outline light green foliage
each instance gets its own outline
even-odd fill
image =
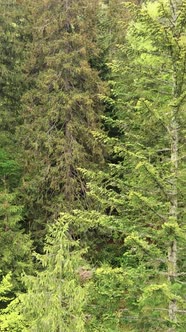
[[[119,131],[115,137],[106,137],[100,134],[95,134],[96,138],[104,144],[110,153],[111,163],[101,172],[94,173],[83,171],[90,182],[88,195],[93,202],[96,210],[89,213],[89,217],[95,228],[110,237],[110,241],[123,239],[122,252],[111,262],[111,271],[116,265],[126,273],[133,286],[129,286],[125,295],[125,309],[117,322],[113,319],[113,325],[123,327],[128,326],[135,331],[164,331],[170,328],[174,331],[184,331],[184,313],[185,307],[183,295],[185,288],[182,275],[184,268],[183,262],[184,256],[183,248],[185,247],[183,197],[184,190],[183,179],[183,161],[184,153],[183,144],[184,140],[185,98],[185,47],[181,41],[185,33],[185,3],[175,3],[177,15],[168,1],[144,5],[134,13],[134,20],[129,27],[125,44],[118,47],[116,57],[110,65],[113,77],[112,87],[113,91],[116,121]],[[106,329],[104,317],[107,313],[106,307],[99,315],[100,329]],[[117,309],[112,307],[110,317],[116,314]],[[112,128],[114,120],[105,120]],[[101,266],[101,253],[98,262]],[[176,142],[176,131],[179,137]],[[107,295],[110,301],[109,288]],[[87,219],[88,213],[84,212]],[[173,306],[174,316],[171,311]],[[99,304],[99,295],[97,299]]]
[[[10,295],[8,298],[7,293],[10,293],[12,288],[11,280],[11,276],[10,273],[6,275],[7,276],[3,278],[1,283],[0,286],[0,300],[3,302],[10,301],[11,299]]]
[[[111,331],[116,332],[123,331],[123,324],[121,324],[121,318],[126,309],[126,296],[128,287],[133,287],[133,284],[130,280],[128,274],[124,272],[122,268],[113,268],[107,264],[103,264],[102,267],[96,269],[94,278],[94,282],[89,286],[89,302],[87,308],[87,312],[89,319],[87,323],[87,331],[98,331],[102,332]]]
[[[1,282],[0,287],[0,331],[20,332],[24,331],[24,324],[22,324],[22,318],[17,309],[19,301],[16,298],[18,290],[20,291],[24,288],[21,282],[21,273],[24,271],[30,271],[32,266],[30,252],[31,242],[29,236],[21,229],[20,220],[21,222],[22,207],[17,205],[15,200],[16,196],[15,193],[10,193],[6,188],[1,185],[0,198],[0,239],[1,255],[0,264],[0,278]],[[15,165],[11,160],[1,163],[2,169],[6,170],[3,174],[7,181],[7,183],[9,178],[11,185],[14,174],[10,171],[14,169]],[[6,182],[4,182],[5,187]]]
[[[185,332],[185,291],[184,268],[185,229],[184,220],[185,170],[184,161],[186,87],[185,72],[186,46],[186,1],[172,0],[148,1],[140,6],[124,3],[120,0],[90,1],[55,0],[7,1],[0,0],[0,77],[0,130],[0,244],[1,248],[0,273],[0,331],[21,332],[140,332]],[[31,233],[41,254],[33,254],[38,271],[28,271],[31,265],[29,257],[30,239],[22,229],[23,210],[25,216],[24,223]],[[109,94],[100,78],[110,83]],[[19,276],[24,271],[24,288]],[[22,170],[17,161],[19,156],[22,162]],[[48,230],[45,243],[43,235]],[[102,113],[103,103],[105,107],[104,117]]]
[[[12,332],[24,332],[28,331],[25,328],[22,315],[19,313],[18,308],[19,300],[14,298],[14,288],[12,282],[12,277],[11,273],[8,273],[2,280],[0,284],[0,301],[1,305],[0,312],[0,331],[3,332],[7,331]]]
[[[69,222],[68,217],[64,213],[60,219],[53,224],[50,228],[47,237],[43,255],[36,255],[36,257],[41,264],[41,271],[37,272],[36,276],[25,276],[24,280],[27,288],[27,294],[21,296],[22,312],[26,320],[29,331],[48,332],[64,331],[69,332],[75,331],[80,332],[86,331],[84,326],[85,320],[83,310],[86,300],[87,289],[81,282],[79,270],[83,263],[81,256],[82,253],[79,247],[78,241],[72,240],[69,230]]]

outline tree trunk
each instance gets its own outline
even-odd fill
[[[178,112],[178,106],[172,109],[170,129],[170,134],[171,156],[171,179],[170,202],[170,210],[169,217],[170,222],[174,222],[177,223],[178,215],[178,195],[177,184],[178,162],[178,125],[176,120],[176,116]],[[170,243],[168,250],[168,280],[172,283],[174,283],[176,277],[177,269],[177,243],[176,239],[172,239]],[[176,312],[177,314],[177,303],[176,299],[171,299],[169,303],[169,318],[172,323],[176,323],[177,321]],[[173,99],[177,98],[178,96],[176,80],[176,72],[174,79],[173,77],[174,82],[173,95]],[[174,332],[176,328],[173,327],[168,330],[168,332]]]

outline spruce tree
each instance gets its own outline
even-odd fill
[[[1,332],[9,331],[14,332],[26,332],[23,317],[19,312],[18,307],[19,302],[18,298],[14,298],[14,294],[13,296],[14,290],[14,283],[12,280],[12,276],[11,272],[4,277],[3,278],[0,284],[0,304],[1,302],[0,311],[0,320]],[[3,302],[3,307],[2,305]]]
[[[0,244],[1,248],[0,273],[0,321],[1,331],[23,331],[22,319],[17,310],[17,305],[18,303],[17,296],[24,288],[21,278],[21,274],[32,270],[32,265],[30,249],[31,249],[31,242],[28,234],[25,234],[22,223],[22,206],[18,205],[17,201],[17,188],[20,177],[20,168],[16,161],[11,159],[11,156],[3,150],[0,150]]]
[[[22,5],[13,0],[6,1],[0,0],[0,26],[1,31],[0,38],[0,71],[1,75],[0,84],[0,95],[1,99],[0,106],[1,120],[0,124],[1,134],[1,138],[0,147],[8,149],[11,153],[15,153],[15,146],[16,142],[15,135],[16,127],[20,121],[19,117],[21,106],[21,97],[25,87],[25,78],[22,69],[22,65],[25,53],[25,44],[27,37],[27,30],[24,10]]]
[[[30,54],[25,69],[29,78],[30,88],[23,98],[24,109],[22,113],[22,125],[19,130],[20,144],[23,150],[24,174],[22,190],[23,201],[26,206],[28,227],[37,233],[40,238],[39,231],[43,231],[47,222],[57,217],[62,210],[68,210],[73,205],[81,205],[85,198],[86,186],[78,170],[78,166],[90,165],[102,160],[100,150],[92,135],[92,130],[98,127],[102,107],[98,96],[104,88],[96,69],[92,68],[91,57],[96,56],[96,33],[95,29],[97,2],[91,3],[86,0],[82,0],[78,2],[70,1],[51,1],[33,2],[32,14],[33,24],[33,41],[30,45]]]
[[[37,272],[35,276],[25,276],[24,280],[27,288],[27,294],[20,296],[20,310],[24,318],[28,331],[49,332],[64,331],[69,332],[78,331],[76,332],[85,331],[85,316],[83,311],[86,300],[87,288],[81,281],[80,269],[84,266],[84,261],[82,257],[83,252],[80,248],[78,241],[73,240],[69,234],[69,223],[70,217],[66,214],[62,214],[60,218],[50,227],[46,239],[43,256],[36,254],[36,258],[41,265],[41,271]]]
[[[21,3],[19,4],[15,1],[0,1],[0,55],[0,71],[1,75],[0,82],[0,176],[0,241],[1,249],[0,272],[0,327],[0,331],[18,331],[18,326],[20,327],[19,331],[22,331],[18,313],[13,313],[17,303],[16,294],[24,289],[21,280],[21,274],[25,271],[30,271],[32,265],[30,252],[31,242],[28,234],[25,234],[22,219],[23,208],[18,202],[17,189],[19,185],[21,176],[21,168],[18,159],[18,153],[15,134],[17,125],[19,124],[19,114],[21,107],[21,96],[25,88],[24,76],[21,66],[25,54],[24,47],[24,39],[26,39],[25,22]]]
[[[137,23],[129,29],[128,35],[130,60],[129,68],[133,69],[135,76],[132,90],[138,101],[124,103],[123,106],[128,108],[126,115],[126,128],[127,140],[125,140],[125,153],[133,154],[134,158],[129,158],[134,164],[135,174],[129,178],[128,184],[131,188],[129,195],[131,208],[141,213],[142,218],[137,215],[135,230],[128,238],[130,243],[139,241],[138,245],[144,246],[144,251],[153,247],[159,257],[159,265],[157,270],[157,262],[158,258],[154,259],[155,265],[153,269],[157,272],[158,280],[146,287],[143,295],[141,295],[142,308],[157,317],[159,309],[160,324],[158,328],[164,330],[166,325],[168,330],[173,331],[177,329],[182,331],[184,324],[180,314],[184,312],[183,307],[183,299],[181,295],[183,291],[182,276],[182,267],[184,238],[183,219],[183,166],[182,159],[184,154],[183,149],[183,134],[185,96],[184,92],[185,86],[185,62],[184,25],[185,19],[184,2],[175,2],[171,5],[165,1],[144,5],[137,15]],[[152,322],[148,322],[147,315],[142,324],[146,324],[146,329],[151,327]],[[163,294],[157,296],[157,304],[155,298],[156,291]],[[131,126],[132,130],[127,131],[127,123]],[[146,219],[148,224],[144,229],[144,225]],[[154,296],[154,307],[151,301]],[[126,100],[121,97],[121,102]],[[141,239],[145,239],[143,245]],[[126,93],[123,85],[123,92]],[[179,242],[179,249],[176,248]],[[167,317],[165,313],[167,309]]]
[[[110,234],[110,241],[117,239],[123,240],[120,253],[116,253],[114,261],[110,260],[109,265],[97,270],[98,276],[98,283],[97,300],[99,304],[99,294],[103,294],[103,287],[107,301],[114,304],[114,296],[107,286],[108,279],[104,276],[111,274],[118,282],[119,291],[118,298],[118,307],[113,310],[113,314],[118,318],[117,329],[153,331],[184,331],[185,319],[184,320],[185,304],[183,295],[185,290],[184,277],[184,248],[185,244],[184,211],[184,170],[183,159],[184,155],[183,146],[184,139],[185,75],[185,2],[180,2],[171,4],[167,1],[161,2],[148,3],[140,9],[131,5],[135,16],[128,30],[125,45],[120,45],[117,55],[111,66],[114,80],[115,106],[116,120],[108,120],[111,124],[115,122],[123,135],[119,137],[113,137],[97,134],[97,138],[107,145],[107,149],[115,156],[115,162],[111,161],[107,168],[95,174],[84,169],[83,173],[90,179],[89,190],[90,199],[95,202],[96,209],[88,212],[79,212],[79,220],[89,227],[99,228],[104,233]],[[109,319],[107,315],[108,311],[104,306],[96,313],[98,325],[102,320],[100,329],[106,330]],[[99,281],[105,281],[105,285]]]

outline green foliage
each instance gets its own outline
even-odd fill
[[[90,189],[87,194],[92,204],[88,212],[84,212],[85,219],[90,219],[96,232],[109,235],[111,241],[123,239],[123,254],[117,252],[114,263],[126,273],[133,286],[129,286],[125,295],[125,308],[117,322],[113,318],[108,325],[128,327],[135,331],[164,331],[169,328],[180,331],[184,330],[184,303],[183,299],[184,285],[182,279],[185,238],[183,228],[183,205],[182,201],[184,189],[181,184],[183,166],[182,159],[184,155],[183,145],[184,109],[185,69],[184,65],[185,49],[179,42],[181,36],[185,34],[185,26],[183,18],[179,20],[175,20],[175,14],[169,2],[159,2],[151,4],[150,2],[134,13],[134,19],[128,29],[126,41],[123,45],[119,46],[116,57],[110,65],[112,72],[112,87],[115,100],[114,104],[115,117],[107,120],[107,125],[114,126],[114,120],[121,133],[113,138],[95,132],[95,138],[105,144],[105,150],[109,152],[110,163],[100,172],[83,171],[84,176],[91,182],[86,186]],[[104,317],[108,314],[105,308],[98,315],[99,319],[98,330],[106,330]],[[178,4],[176,9],[178,17],[183,12],[184,3]],[[110,317],[115,317],[118,308],[111,307]],[[99,265],[103,264],[103,257],[99,254]],[[99,303],[99,296],[95,296],[94,303]],[[109,288],[106,298],[110,300]],[[82,212],[80,219],[84,220]],[[179,140],[175,141],[178,133]],[[122,295],[122,286],[119,291]]]
[[[26,331],[23,320],[23,318],[18,311],[18,308],[19,300],[15,298],[14,297],[13,292],[14,294],[14,287],[12,283],[12,277],[11,273],[8,273],[2,280],[0,284],[0,301],[1,305],[0,312],[0,331],[3,332],[7,331],[14,332],[21,332]],[[3,307],[2,305],[3,302]]]
[[[23,208],[17,204],[17,199],[16,186],[18,185],[20,177],[20,168],[17,162],[11,158],[9,154],[4,151],[6,150],[0,149],[0,174],[1,178],[0,185],[0,235],[1,257],[0,266],[1,274],[0,272],[1,278],[12,270],[15,280],[15,285],[20,278],[20,276],[24,269],[29,269],[30,252],[31,242],[28,235],[24,234],[24,230],[21,229],[22,212]]]
[[[122,314],[126,309],[126,300],[125,300],[128,287],[133,287],[133,286],[129,279],[127,274],[123,270],[122,268],[114,268],[106,264],[101,267],[96,269],[95,274],[94,282],[89,286],[89,302],[87,307],[87,311],[89,319],[87,323],[87,331],[122,331],[121,318]]]
[[[64,331],[68,332],[77,331],[85,331],[85,318],[83,313],[83,309],[86,301],[86,295],[87,291],[85,286],[81,283],[79,270],[83,263],[81,256],[84,253],[80,250],[78,241],[72,240],[68,227],[69,221],[66,215],[62,214],[60,219],[53,224],[49,229],[44,249],[44,255],[35,254],[37,259],[41,265],[41,271],[34,276],[25,276],[24,279],[27,289],[27,293],[21,296],[21,302],[22,312],[26,320],[26,325],[29,331],[51,331],[49,332]]]
[[[1,10],[0,17],[0,52],[1,56],[0,61],[0,72],[1,76],[0,81],[0,95],[1,99],[0,106],[1,117],[0,121],[1,135],[1,141],[0,146],[1,148],[6,146],[11,152],[15,150],[15,130],[19,120],[19,114],[21,106],[21,97],[25,87],[24,75],[22,69],[22,64],[25,53],[25,38],[26,33],[25,28],[24,12],[21,3],[15,5],[15,1],[8,2],[1,0],[0,3]]]
[[[13,156],[5,150],[4,149],[0,149],[0,173],[1,177],[0,184],[0,188],[3,188],[6,182],[6,186],[13,188],[17,186],[19,182],[21,173],[20,171],[20,167],[18,163],[15,159],[12,158]]]
[[[23,184],[21,190],[22,200],[26,207],[28,223],[31,229],[37,237],[40,237],[48,221],[58,218],[60,211],[69,210],[71,205],[80,207],[85,200],[86,186],[77,168],[87,165],[92,167],[97,163],[102,161],[101,149],[93,138],[92,131],[100,127],[100,116],[102,107],[99,95],[104,89],[104,85],[99,77],[98,71],[91,66],[91,58],[97,54],[95,39],[95,25],[97,9],[97,2],[91,3],[86,0],[75,2],[55,1],[55,7],[52,0],[34,3],[32,10],[33,28],[33,40],[30,45],[29,56],[25,64],[25,70],[29,78],[30,88],[23,96],[23,103],[24,107],[21,117],[23,122],[19,130],[20,144],[23,150],[22,154],[24,169]]]
[[[22,271],[28,268],[29,260],[30,244],[29,236],[21,230],[20,222],[21,218],[22,208],[15,203],[15,194],[9,193],[6,189],[0,192],[0,218],[1,222],[0,229],[0,235],[1,257],[0,268],[4,276],[6,274],[10,271],[14,271],[14,277],[19,278]]]
[[[0,1],[0,54],[0,114],[0,176],[0,244],[1,248],[0,275],[0,331],[79,332],[166,331],[181,332],[185,330],[184,268],[185,226],[184,194],[185,172],[184,166],[185,112],[186,5],[185,1],[148,1],[140,6],[118,0],[103,1],[73,0],[13,1]],[[41,254],[34,253],[35,271],[31,271],[29,236],[23,231],[23,222],[30,231]],[[25,276],[20,280],[22,271]],[[103,116],[103,104],[106,110]],[[110,89],[105,88],[108,82]]]

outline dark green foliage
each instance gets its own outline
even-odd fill
[[[19,122],[19,117],[21,105],[20,99],[25,88],[24,74],[22,70],[22,64],[25,54],[26,26],[23,9],[21,4],[16,4],[15,1],[0,1],[0,7],[1,11],[0,16],[0,88],[0,95],[1,99],[0,106],[1,121],[0,119],[1,137],[0,147],[8,145],[8,149],[11,149],[11,141],[15,149],[15,138],[14,136],[16,127]]]
[[[32,266],[30,252],[31,243],[28,235],[24,234],[22,227],[22,206],[18,203],[17,188],[20,182],[21,174],[21,168],[18,159],[18,154],[15,134],[17,125],[19,124],[19,114],[21,107],[21,97],[25,88],[24,75],[22,68],[22,63],[25,52],[25,42],[24,37],[27,31],[23,31],[25,27],[24,14],[21,10],[22,6],[15,3],[15,1],[0,1],[0,245],[1,249],[0,270],[1,291],[0,308],[0,331],[18,331],[19,318],[14,311],[16,305],[14,300],[18,291],[23,288],[21,281],[21,275],[23,271],[30,271]],[[22,331],[21,326],[19,331]]]
[[[1,223],[0,230],[1,261],[0,265],[1,275],[7,274],[10,270],[14,272],[14,276],[19,277],[22,272],[27,269],[29,250],[29,238],[27,235],[23,235],[23,231],[20,230],[20,224],[22,208],[14,203],[15,199],[15,195],[10,193],[5,189],[0,192],[0,217]]]
[[[83,0],[77,3],[61,1],[55,1],[55,7],[53,1],[48,1],[41,3],[33,8],[34,21],[33,32],[33,42],[30,48],[30,56],[25,67],[27,74],[30,78],[31,89],[23,97],[24,108],[22,115],[23,124],[19,132],[21,145],[23,149],[24,165],[24,173],[22,191],[23,201],[27,208],[28,217],[27,218],[32,230],[42,230],[48,220],[59,215],[60,211],[68,209],[73,205],[80,206],[85,199],[86,191],[85,183],[78,170],[79,166],[92,165],[102,160],[101,151],[94,139],[92,131],[99,127],[100,116],[102,107],[98,96],[103,90],[103,86],[97,72],[89,63],[91,56],[96,52],[94,38],[94,26],[96,5],[92,5],[87,1]]]
[[[184,188],[185,180],[184,153],[185,131],[185,60],[186,56],[185,19],[186,2],[161,0],[140,5],[125,3],[120,0],[99,1],[45,0],[15,0],[0,1],[0,157],[0,244],[1,248],[0,273],[0,331],[99,332],[135,332],[142,331],[183,332],[185,328],[185,283],[184,279],[185,215]],[[35,271],[31,268],[29,230],[37,251],[34,255]]]

